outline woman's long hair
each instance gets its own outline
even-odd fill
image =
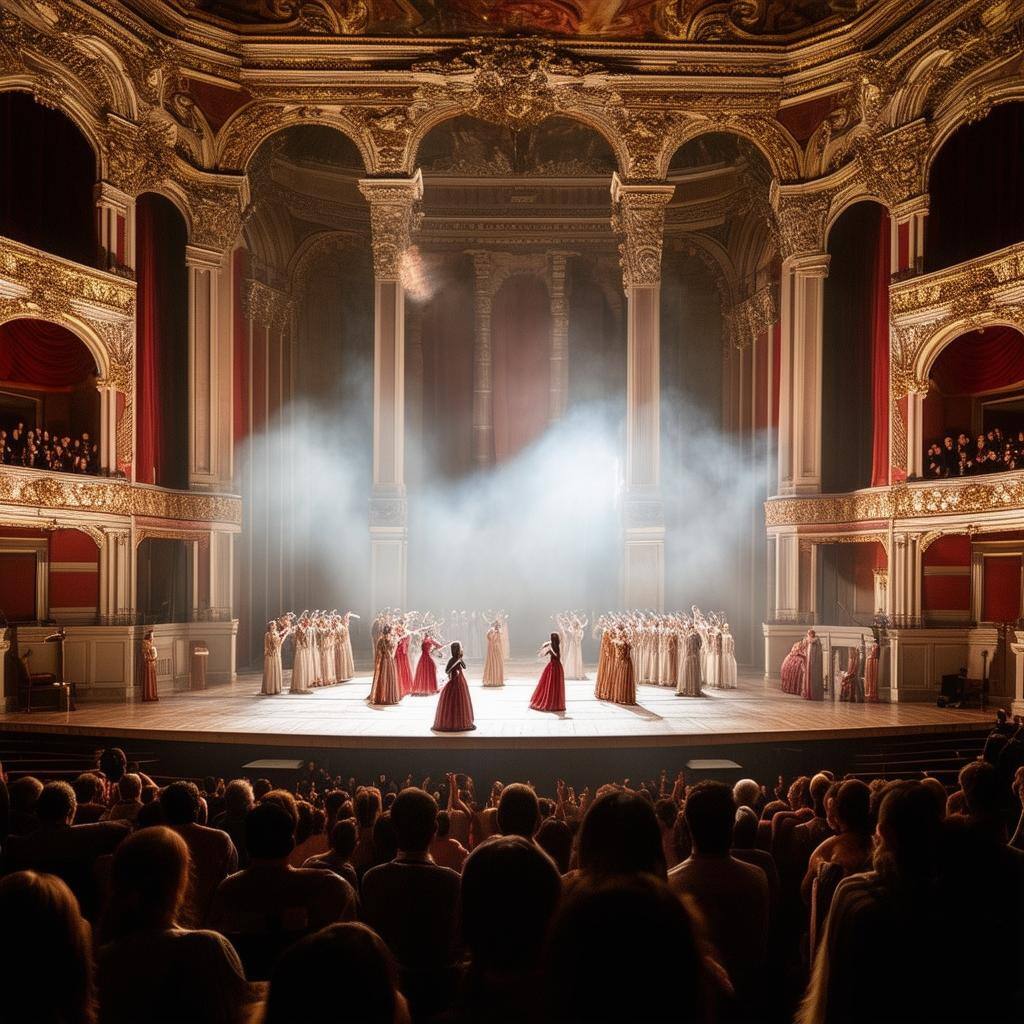
[[[65,882],[55,876],[20,870],[0,880],[0,919],[5,925],[0,931],[0,988],[3,992],[1,1018],[10,1021],[32,1021],[41,1024],[94,1024],[96,1012],[92,967],[92,937],[90,927],[81,915],[77,900]]]

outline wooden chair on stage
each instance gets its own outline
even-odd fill
[[[28,648],[16,658],[18,681],[17,691],[19,709],[28,712],[33,711],[33,702],[40,709],[52,704],[53,709],[71,711],[76,710],[74,684],[63,680],[63,650],[64,630],[61,629],[43,642],[58,642],[58,672],[33,672],[31,668],[32,649]]]

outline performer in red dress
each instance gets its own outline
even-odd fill
[[[403,631],[396,648],[395,655],[395,662],[400,694],[403,697],[410,694],[413,689],[413,675],[409,656],[410,634]]]
[[[434,695],[438,693],[437,678],[437,668],[433,659],[433,652],[441,648],[442,644],[427,632],[423,637],[421,643],[421,651],[416,668],[411,690],[411,695]]]
[[[550,659],[543,671],[530,702],[531,709],[552,712],[560,712],[565,710],[565,695],[564,672],[560,656],[560,639],[558,633],[550,633],[550,640],[538,651],[538,656],[546,656]]]
[[[442,691],[438,703],[433,727],[433,731],[450,732],[468,731],[475,729],[472,704],[467,681],[464,674],[466,666],[463,656],[461,644],[454,641],[451,645],[451,656],[446,666],[448,680]]]
[[[803,640],[796,642],[784,660],[780,670],[781,688],[784,693],[798,694],[802,691],[803,678],[806,662],[806,654]]]

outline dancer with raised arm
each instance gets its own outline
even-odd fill
[[[465,675],[466,666],[461,645],[458,641],[451,643],[451,655],[445,669],[448,679],[441,693],[432,730],[440,732],[452,732],[469,731],[475,729],[472,704],[468,685]]]
[[[264,640],[264,657],[263,676],[261,694],[266,695],[279,695],[282,691],[283,674],[281,658],[281,649],[288,632],[279,632],[277,620],[272,620],[268,622]]]
[[[378,706],[397,705],[401,699],[394,656],[397,642],[393,634],[390,619],[381,623],[379,636],[375,648],[375,662],[371,688],[368,698],[370,704]]]
[[[549,639],[538,652],[538,657],[548,657],[548,662],[542,673],[531,699],[530,706],[534,710],[550,712],[563,712],[565,708],[565,695],[564,674],[561,658],[559,633],[552,632]]]
[[[504,683],[504,657],[502,651],[502,630],[500,620],[495,619],[487,630],[486,637],[486,656],[484,664],[482,682],[484,687],[502,687]]]
[[[434,653],[442,648],[443,644],[434,636],[434,626],[426,627],[421,640],[421,651],[417,664],[411,690],[411,695],[434,695],[438,694],[437,675],[437,666],[434,660]]]
[[[295,649],[293,666],[289,689],[289,693],[300,694],[311,692],[313,678],[312,655],[310,634],[311,628],[310,621],[304,612],[293,629]]]

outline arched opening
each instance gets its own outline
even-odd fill
[[[97,367],[92,353],[76,335],[59,324],[37,319],[18,319],[0,325],[0,463],[34,469],[96,474],[100,469],[100,398],[96,387]]]
[[[171,201],[160,195],[147,192],[136,201],[137,301],[136,374],[136,480],[171,488],[185,488],[188,484],[189,437],[188,273],[186,263],[187,228],[183,217]]]
[[[49,253],[87,265],[96,265],[98,254],[93,190],[96,180],[96,158],[91,146],[74,123],[61,112],[41,106],[26,93],[8,91],[0,96],[0,234]]]
[[[946,268],[1024,240],[1024,194],[1020,187],[1024,169],[1024,103],[1014,102],[996,106],[986,118],[974,123],[961,125],[943,145],[931,166],[928,185],[929,203],[924,261],[925,272]]]
[[[170,538],[147,537],[140,542],[137,549],[137,608],[142,621],[147,624],[185,622],[191,621],[193,609],[193,554],[194,542]]]
[[[889,350],[888,287],[890,275],[890,225],[886,209],[876,202],[859,202],[845,210],[832,227],[828,236],[829,270],[824,287],[821,413],[822,489],[827,492],[843,492],[888,483],[888,422]]]
[[[841,626],[859,626],[869,630],[876,616],[885,613],[884,592],[880,584],[879,574],[887,570],[888,561],[885,549],[879,541],[863,541],[851,543],[829,543],[816,545],[816,622]]]
[[[931,478],[968,476],[1024,468],[1024,336],[1016,329],[1006,326],[995,326],[960,335],[943,348],[933,363],[929,375],[929,390],[923,402],[922,427],[924,454],[922,464],[924,475]]]

